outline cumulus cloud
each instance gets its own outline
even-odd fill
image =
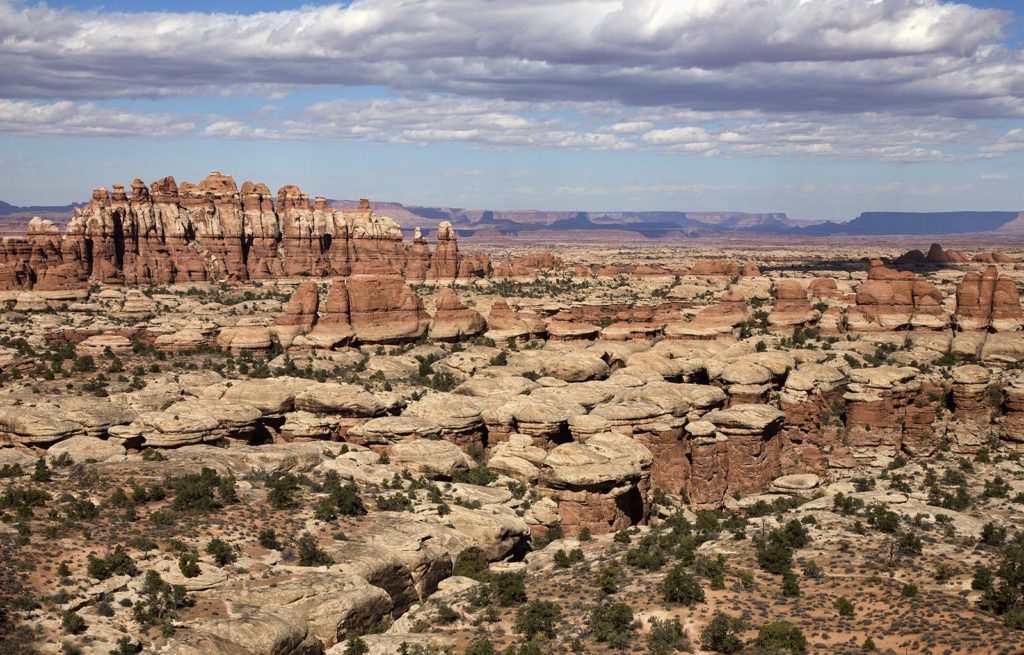
[[[546,0],[523,4],[487,0],[358,0],[350,5],[308,6],[293,10],[240,15],[161,12],[116,13],[52,8],[0,0],[0,57],[5,63],[0,79],[0,97],[85,99],[218,93],[281,94],[295,88],[322,85],[380,85],[402,94],[414,91],[524,101],[601,101],[633,106],[670,106],[703,111],[735,110],[856,112],[889,110],[979,118],[1024,116],[1024,57],[999,44],[1012,14],[938,0],[703,0]]]
[[[513,102],[434,95],[434,96],[385,99],[338,100],[317,103],[279,123],[275,134],[279,138],[334,140],[357,140],[381,143],[403,143],[426,144],[437,142],[460,142],[495,147],[582,148],[600,150],[626,149],[633,144],[615,134],[592,131],[587,126],[568,122],[555,114],[566,109],[566,105]]]
[[[257,110],[244,117],[210,115],[192,116],[131,111],[91,102],[0,100],[0,132],[8,134],[117,137],[154,137],[197,136],[229,140],[305,141],[427,145],[452,142],[487,149],[536,148],[595,150],[633,150],[712,157],[776,157],[868,159],[904,163],[997,157],[1024,149],[1024,133],[1018,128],[1004,133],[976,122],[937,116],[924,123],[915,118],[876,113],[840,116],[824,113],[764,115],[750,113],[720,114],[713,120],[677,120],[688,115],[587,103],[543,103],[464,98],[446,94],[409,97],[330,100],[289,112]]]
[[[194,121],[171,114],[146,114],[98,106],[94,103],[82,103],[67,101],[47,103],[0,99],[0,133],[30,136],[81,136],[130,137],[134,136],[167,137],[187,135],[195,131],[196,125]]]

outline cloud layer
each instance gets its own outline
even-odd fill
[[[845,112],[890,110],[971,117],[1024,117],[1024,57],[999,45],[1008,13],[931,0],[624,0],[539,0],[522,4],[483,0],[360,0],[347,7],[335,5],[249,15],[181,13],[106,13],[65,10],[1,0],[0,5],[0,57],[5,63],[0,80],[0,96],[90,99],[218,93],[263,93],[317,85],[383,85],[398,93],[417,91],[525,101],[609,101],[636,106],[673,106],[711,110],[814,111]]]
[[[33,136],[180,137],[420,144],[457,143],[484,148],[548,148],[651,151],[715,157],[831,157],[906,163],[1004,157],[1024,150],[1021,130],[1001,124],[1024,117],[1024,54],[1002,43],[1013,14],[940,0],[540,0],[524,3],[483,0],[358,0],[350,5],[307,6],[294,10],[251,14],[83,11],[0,0],[0,134]],[[165,110],[166,103],[180,98],[243,94],[273,98],[311,87],[337,98],[295,107],[214,115]],[[334,89],[367,86],[387,89],[387,98],[349,99]],[[143,111],[141,99],[157,99],[156,111]]]

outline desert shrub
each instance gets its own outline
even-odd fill
[[[504,606],[512,606],[526,601],[525,576],[525,572],[502,572],[492,575],[490,584],[493,594],[499,605]]]
[[[551,601],[544,601],[536,600],[528,603],[519,608],[516,615],[515,628],[517,632],[523,634],[528,640],[540,636],[551,638],[555,637],[557,625],[561,618],[561,611],[557,604]]]
[[[302,567],[329,565],[333,563],[333,559],[323,550],[319,547],[314,537],[308,533],[304,533],[298,541],[297,546],[298,563]]]
[[[61,619],[62,627],[65,633],[70,634],[79,634],[85,631],[87,626],[83,617],[73,611],[66,611],[62,614]]]
[[[483,638],[475,640],[468,645],[462,655],[495,655],[496,652],[493,644],[489,639]]]
[[[711,620],[700,633],[701,647],[705,650],[729,655],[737,653],[743,649],[744,643],[739,635],[746,629],[746,623],[742,620],[717,610]]]
[[[279,550],[283,547],[277,539],[276,531],[271,528],[262,528],[258,534],[258,542],[261,547],[271,550]]]
[[[187,578],[193,578],[198,576],[201,572],[199,567],[197,555],[193,552],[189,552],[180,554],[178,563],[181,574]]]
[[[213,469],[204,467],[199,474],[189,474],[172,481],[171,486],[174,492],[173,508],[178,511],[199,512],[207,512],[221,507],[215,495],[220,484],[220,476]]]
[[[616,603],[600,603],[592,609],[590,617],[590,630],[598,642],[607,642],[611,647],[622,650],[628,647],[635,640],[637,626],[634,622],[632,609],[624,603],[618,602]]]
[[[783,620],[779,620],[763,625],[753,643],[755,651],[758,655],[806,655],[808,648],[807,641],[801,630],[790,622]]]
[[[670,655],[679,651],[689,652],[692,648],[684,628],[678,618],[662,620],[652,617],[648,634],[646,639],[649,655]]]
[[[595,580],[595,584],[602,593],[609,594],[613,594],[618,590],[622,577],[622,571],[618,564],[613,562],[604,566],[599,570]]]
[[[474,546],[463,550],[458,555],[454,564],[453,571],[453,576],[462,576],[474,579],[482,582],[488,578],[488,561],[481,548]]]
[[[994,572],[991,586],[982,596],[979,603],[982,608],[1004,617],[1004,623],[1010,627],[1024,630],[1024,532],[1018,532],[1001,551]]]
[[[834,608],[839,612],[840,616],[845,617],[852,617],[855,612],[855,606],[851,601],[844,596],[840,596],[833,603]]]
[[[290,473],[286,473],[269,478],[266,483],[268,491],[267,499],[274,508],[281,509],[297,506],[297,501],[295,498],[295,493],[298,489],[300,480],[295,474]]]
[[[134,561],[127,553],[122,546],[119,545],[100,559],[90,554],[88,562],[87,571],[90,577],[100,580],[104,580],[116,575],[126,575],[133,576],[138,575],[139,571]]]
[[[705,598],[704,592],[699,583],[682,565],[675,565],[668,573],[662,582],[659,588],[666,602],[691,606],[697,603],[704,602]]]
[[[237,556],[230,544],[220,538],[215,538],[209,541],[205,549],[206,553],[212,556],[218,565],[222,567],[237,560]]]
[[[473,484],[480,486],[486,486],[497,480],[497,475],[485,466],[478,466],[467,469],[461,469],[454,472],[452,478],[453,482]]]
[[[177,585],[172,585],[163,580],[155,570],[149,570],[146,574],[139,598],[133,605],[133,615],[136,621],[144,625],[160,625],[164,632],[168,633],[174,631],[170,624],[177,614],[177,610],[188,605],[190,601],[183,586]]]

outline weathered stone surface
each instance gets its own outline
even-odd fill
[[[161,411],[144,412],[115,436],[126,438],[133,434],[139,435],[146,446],[159,447],[174,447],[210,441],[228,437],[245,439],[253,435],[259,425],[262,413],[254,407],[224,400],[187,399],[176,403]]]
[[[54,444],[47,449],[47,456],[53,458],[66,453],[74,462],[81,463],[89,461],[104,462],[112,462],[123,461],[126,457],[126,448],[115,442],[84,435],[82,436],[74,436]]]
[[[873,259],[868,274],[868,279],[857,287],[855,307],[850,310],[847,319],[849,330],[861,332],[889,331],[899,329],[944,329],[949,321],[942,307],[942,292],[928,281],[918,278],[911,272],[899,271],[885,267],[881,260]]]
[[[114,355],[123,355],[131,353],[133,350],[132,342],[125,336],[118,334],[102,334],[89,337],[76,345],[75,350],[76,354],[80,356],[90,356],[96,358],[106,356],[108,351]]]
[[[442,434],[442,427],[427,419],[409,415],[401,416],[385,416],[372,419],[360,425],[351,427],[347,432],[346,441],[370,447],[380,445],[385,446],[415,439],[420,440],[440,439]]]
[[[1024,310],[1021,305],[1019,294],[1013,281],[1006,277],[1000,276],[995,266],[989,266],[982,274],[972,271],[966,272],[956,290],[956,303],[955,318],[957,329],[965,331],[1019,332],[1024,326]]]
[[[483,318],[476,310],[466,307],[458,297],[454,290],[448,287],[444,287],[439,290],[435,301],[436,310],[430,324],[429,333],[430,339],[437,341],[457,341],[463,338],[475,336],[482,333],[486,328],[486,324]]]
[[[342,383],[329,382],[312,384],[293,396],[295,408],[317,414],[332,414],[346,417],[369,418],[382,414],[385,410],[384,405],[371,393],[359,386]]]
[[[648,511],[644,498],[649,482],[651,452],[628,437],[612,433],[592,435],[586,444],[572,443],[563,444],[550,451],[540,465],[540,483],[545,493],[556,499],[561,523],[566,534],[575,536],[584,526],[596,535],[618,530],[645,519]]]
[[[775,293],[775,303],[768,317],[769,325],[776,328],[789,328],[806,325],[817,319],[819,313],[811,307],[808,298],[808,290],[795,280],[781,280],[776,284]]]
[[[392,463],[405,468],[431,479],[450,479],[457,470],[470,468],[474,462],[459,447],[449,441],[425,439],[412,439],[398,442],[390,447],[389,452]]]

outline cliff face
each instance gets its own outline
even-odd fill
[[[364,199],[356,209],[331,209],[321,196],[312,201],[293,184],[280,188],[275,199],[266,184],[245,182],[239,190],[232,177],[213,172],[199,184],[181,183],[168,176],[147,186],[136,178],[128,194],[121,185],[94,190],[91,202],[76,210],[63,236],[51,222],[33,218],[24,238],[5,238],[0,246],[0,290],[22,289],[57,290],[83,287],[91,283],[158,284],[211,280],[237,280],[313,276],[345,276],[361,273],[397,274],[413,280],[483,277],[490,273],[490,262],[484,257],[465,257],[459,253],[454,230],[447,221],[440,226],[438,246],[432,254],[424,241],[405,245],[397,222],[375,214]]]

